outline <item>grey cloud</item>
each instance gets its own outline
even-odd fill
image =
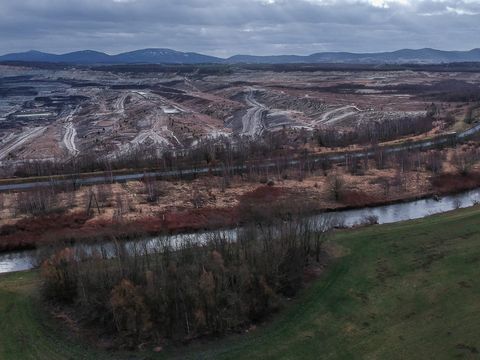
[[[22,51],[33,48],[46,51],[63,52],[88,48],[112,53],[146,47],[166,47],[182,50],[196,51],[215,55],[226,56],[237,53],[264,54],[294,53],[305,54],[321,51],[374,51],[391,50],[407,47],[435,47],[445,49],[467,49],[479,46],[477,40],[480,27],[480,1],[466,0],[385,1],[382,7],[380,1],[368,0],[283,0],[272,1],[252,0],[76,0],[28,0],[20,1],[0,0],[0,52]]]

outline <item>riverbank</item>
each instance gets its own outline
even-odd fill
[[[49,359],[87,358],[108,359],[141,358],[156,359],[179,358],[250,359],[254,358],[275,359],[297,358],[301,359],[334,358],[428,358],[445,359],[474,356],[480,348],[476,334],[480,331],[478,319],[480,279],[476,276],[480,257],[480,208],[474,207],[413,221],[335,232],[331,242],[339,248],[341,257],[332,265],[321,279],[316,280],[269,323],[261,324],[247,334],[179,348],[164,348],[159,354],[148,348],[136,354],[112,354],[89,347],[70,331],[66,331],[65,320],[48,320],[50,315],[38,313],[38,272],[18,273],[0,276],[0,339],[0,358],[7,360],[22,358]]]
[[[139,182],[126,185],[113,185],[108,190],[108,195],[102,195],[103,188],[94,188],[101,208],[94,207],[88,216],[81,204],[92,189],[87,188],[76,191],[74,201],[78,204],[69,211],[53,212],[45,215],[22,217],[8,221],[0,228],[0,252],[7,252],[31,249],[54,243],[103,242],[114,238],[126,240],[168,233],[175,234],[235,227],[245,222],[275,216],[274,211],[287,212],[294,211],[310,215],[325,212],[337,212],[352,209],[370,208],[431,198],[437,199],[446,195],[459,193],[480,186],[480,171],[472,171],[466,176],[453,173],[445,173],[429,178],[427,173],[416,172],[416,176],[406,177],[403,185],[390,188],[385,194],[385,183],[391,183],[395,176],[387,171],[371,170],[371,174],[359,176],[341,175],[342,188],[338,190],[338,199],[333,198],[330,180],[324,176],[310,176],[301,180],[282,179],[272,186],[238,182],[223,190],[215,185],[217,178],[204,178],[184,183],[158,182],[164,193],[155,205],[145,201],[144,185]],[[5,203],[6,207],[14,207],[17,198],[13,194]],[[118,214],[119,210],[127,212]]]
[[[437,200],[442,196],[460,193],[480,186],[480,173],[473,172],[466,176],[455,174],[443,174],[431,179],[432,186],[421,188],[412,185],[413,192],[395,191],[391,190],[388,197],[377,194],[379,190],[365,182],[370,187],[365,188],[363,183],[364,177],[352,176],[346,180],[353,185],[343,188],[338,202],[328,198],[328,185],[325,177],[311,177],[302,181],[283,181],[274,186],[262,185],[235,187],[219,194],[212,193],[212,190],[204,190],[215,198],[222,196],[227,199],[222,203],[217,202],[198,208],[177,206],[173,208],[160,208],[157,213],[150,204],[136,209],[135,216],[127,216],[116,217],[107,210],[100,214],[88,215],[78,208],[71,212],[61,212],[40,216],[21,218],[0,227],[0,252],[27,250],[54,243],[64,243],[108,241],[114,238],[126,240],[168,233],[173,234],[228,228],[240,225],[253,219],[265,218],[276,215],[274,211],[288,212],[292,210],[303,212],[306,216],[326,212],[340,212],[354,209],[371,208],[406,203],[421,199],[433,198]],[[119,187],[111,190],[112,198],[125,188]],[[127,192],[139,192],[135,188],[129,188]],[[172,198],[165,201],[173,203],[179,199]],[[180,192],[172,189],[171,194]],[[201,180],[197,180],[195,184],[199,185]]]

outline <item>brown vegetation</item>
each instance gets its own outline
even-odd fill
[[[431,181],[434,188],[435,192],[442,194],[454,193],[475,188],[480,186],[480,172],[476,171],[468,174],[468,176],[463,174],[455,173],[450,173],[442,174],[432,177]]]
[[[247,328],[280,308],[286,297],[294,296],[303,284],[304,270],[322,264],[322,245],[330,225],[327,219],[321,224],[295,218],[287,221],[272,219],[272,226],[249,226],[234,235],[220,232],[209,237],[200,243],[185,239],[180,242],[160,237],[153,243],[141,243],[127,247],[116,241],[113,251],[107,247],[98,249],[97,254],[85,254],[80,250],[65,249],[54,255],[42,265],[45,295],[58,303],[67,303],[74,307],[84,322],[101,328],[103,333],[112,334],[116,337],[116,346],[130,348],[142,343],[160,344],[166,340],[188,341],[206,335],[219,335]]]
[[[86,215],[81,213],[63,214],[56,213],[54,214],[22,219],[12,224],[3,225],[0,229],[0,251],[4,251],[29,248],[33,248],[41,244],[53,241],[63,234],[69,238],[75,237],[75,230],[84,229],[84,225],[88,219]],[[86,237],[93,235],[94,234],[85,234]]]
[[[6,193],[1,195],[0,251],[35,247],[40,244],[109,239],[113,236],[120,238],[130,238],[147,234],[153,235],[168,232],[181,232],[230,227],[249,221],[263,221],[272,215],[285,217],[289,214],[273,214],[274,204],[283,204],[281,208],[301,207],[305,213],[337,208],[368,206],[442,193],[448,193],[470,189],[479,185],[477,178],[479,153],[476,143],[472,142],[453,149],[409,150],[392,153],[376,151],[373,159],[350,157],[342,164],[325,164],[306,161],[294,167],[279,166],[273,169],[258,169],[241,176],[233,174],[226,168],[221,176],[208,175],[187,181],[159,181],[149,176],[142,181],[125,184],[108,184],[75,188],[53,187],[17,193]]]
[[[385,201],[385,198],[374,194],[369,194],[362,191],[354,190],[343,190],[340,194],[340,201],[344,204],[349,207],[355,207],[370,206],[375,204],[379,204]]]

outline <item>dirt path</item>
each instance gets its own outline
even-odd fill
[[[254,97],[254,89],[249,87],[249,91],[245,98],[248,105],[251,106],[243,117],[242,120],[242,128],[241,135],[244,135],[254,137],[260,135],[264,131],[263,117],[267,109],[264,105],[256,101]]]
[[[142,144],[149,139],[157,145],[164,147],[170,147],[173,145],[169,138],[174,139],[178,144],[178,145],[182,146],[181,142],[175,135],[171,129],[169,129],[164,115],[157,112],[152,116],[150,128],[140,131],[136,137],[131,141],[131,145],[136,146]]]
[[[184,83],[188,86],[195,92],[201,93],[201,90],[196,87],[190,79],[186,76],[184,78]]]
[[[334,109],[324,113],[319,120],[315,121],[315,125],[323,124],[322,125],[328,124],[332,124],[342,119],[355,114],[362,111],[362,110],[357,107],[353,105],[348,105],[338,108]],[[350,110],[348,109],[353,109],[356,111],[351,111],[345,112],[345,110]],[[335,116],[336,113],[341,113],[339,114]]]
[[[180,146],[182,146],[182,144],[178,138],[175,135],[173,131],[169,129],[167,125],[166,125],[162,127],[162,131],[169,134],[178,144]]]
[[[73,120],[73,115],[76,113],[77,109],[75,109],[66,117],[65,121],[64,130],[65,128],[65,133],[63,138],[63,142],[69,153],[73,156],[77,156],[80,152],[77,148],[75,142],[75,140],[77,133],[72,120]]]
[[[142,144],[149,139],[158,145],[167,146],[167,148],[170,144],[170,143],[167,139],[159,134],[153,129],[150,129],[146,130],[142,130],[131,142],[131,144],[135,146],[140,146],[138,145]]]
[[[114,104],[114,108],[117,113],[123,115],[125,112],[125,103],[126,99],[129,94],[127,91],[126,93],[122,93],[116,100]]]
[[[9,153],[31,140],[36,137],[40,136],[48,127],[43,126],[41,127],[29,128],[17,136],[15,136],[14,140],[4,146],[0,150],[0,160],[3,159],[9,155]]]

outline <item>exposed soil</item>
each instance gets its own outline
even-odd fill
[[[474,165],[467,175],[462,175],[447,161],[444,166],[444,172],[435,175],[425,170],[413,170],[400,174],[390,169],[378,170],[371,166],[360,175],[350,175],[342,166],[329,170],[327,176],[320,170],[314,173],[300,175],[293,171],[274,177],[268,181],[262,178],[243,179],[239,177],[232,178],[228,186],[222,186],[222,179],[214,176],[202,177],[192,181],[179,181],[175,182],[159,181],[155,184],[160,193],[154,202],[149,202],[144,182],[138,182],[82,187],[74,193],[59,193],[53,213],[34,217],[18,212],[19,193],[0,194],[0,202],[3,206],[0,216],[0,251],[33,248],[43,244],[62,241],[84,241],[107,240],[113,237],[128,238],[170,232],[184,232],[236,226],[246,221],[258,221],[275,215],[279,211],[294,211],[313,212],[378,205],[424,197],[458,192],[480,186],[480,166]],[[331,178],[335,174],[341,177],[343,185],[336,200],[332,192]],[[97,205],[92,206],[87,217],[86,212],[92,190],[96,194]]]
[[[293,140],[303,133],[326,127],[342,132],[357,126],[370,126],[377,123],[392,123],[401,119],[423,117],[434,106],[439,117],[450,114],[456,122],[455,127],[441,121],[431,130],[437,133],[459,128],[474,99],[466,95],[478,90],[480,76],[475,73],[431,73],[419,71],[351,71],[283,72],[237,70],[232,73],[193,76],[171,72],[157,72],[113,73],[83,69],[44,69],[1,65],[1,88],[5,90],[6,98],[0,105],[0,157],[7,175],[11,166],[23,160],[42,159],[65,159],[92,153],[103,158],[124,154],[145,146],[152,146],[158,151],[195,147],[202,140],[241,136],[253,138],[281,130]],[[314,146],[316,152],[329,150],[321,146]],[[473,120],[478,117],[478,112],[472,111]],[[431,134],[414,134],[420,138]]]

